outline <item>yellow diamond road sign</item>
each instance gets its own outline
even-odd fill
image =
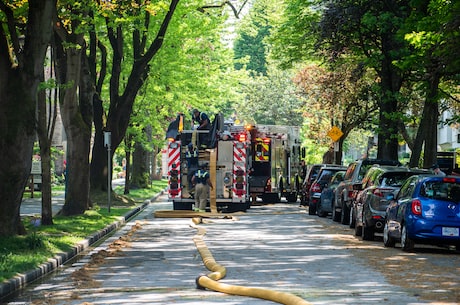
[[[326,134],[335,142],[337,142],[343,135],[343,133],[338,127],[334,126],[329,130],[330,131]]]

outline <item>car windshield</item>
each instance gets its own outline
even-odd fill
[[[441,181],[426,181],[422,186],[420,194],[424,197],[432,199],[437,199],[456,202],[456,203],[460,202],[460,183],[452,183]]]
[[[404,172],[406,173],[387,173],[380,178],[380,185],[384,187],[386,186],[395,187],[401,187],[403,183],[409,176],[413,175],[413,174],[409,172]]]

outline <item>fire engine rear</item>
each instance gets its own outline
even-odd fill
[[[174,137],[169,137],[166,151],[167,155],[168,173],[169,182],[168,193],[169,198],[173,203],[174,210],[191,210],[194,206],[194,189],[190,179],[197,167],[189,168],[190,164],[187,159],[190,155],[190,150],[197,150],[198,167],[205,165],[209,173],[213,188],[210,192],[209,209],[226,212],[244,211],[250,207],[248,187],[248,171],[250,135],[243,126],[234,126],[230,124],[221,124],[221,117],[217,116],[212,125],[211,130],[182,130],[179,126]],[[202,143],[198,143],[200,138],[199,133],[209,133],[207,148],[202,148]],[[176,121],[169,125],[182,126],[183,117],[179,116]]]

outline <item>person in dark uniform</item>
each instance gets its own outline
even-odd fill
[[[207,114],[203,112],[198,111],[197,109],[193,109],[192,114],[193,112],[193,118],[192,116],[193,121],[198,123],[199,125],[196,130],[208,130],[208,132],[211,128],[211,125],[210,120]],[[209,133],[200,133],[199,136],[199,142],[200,146],[206,147],[208,145],[209,139]]]
[[[195,148],[191,142],[187,146],[187,150],[185,154],[185,155],[187,162],[187,177],[188,187],[189,191],[191,191],[193,187],[192,182],[192,178],[199,166],[198,162],[199,158],[199,153],[196,147]]]
[[[200,169],[197,170],[192,178],[192,182],[195,186],[195,211],[204,212],[206,211],[206,207],[208,198],[208,188],[213,189],[213,186],[210,180],[210,176],[206,169],[206,165],[202,165]]]

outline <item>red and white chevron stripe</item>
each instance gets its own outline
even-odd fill
[[[181,197],[181,180],[180,157],[180,149],[181,145],[180,141],[176,142],[170,142],[168,146],[168,173],[169,177],[168,190],[169,198]],[[171,188],[171,171],[176,169],[178,176],[177,187]]]
[[[247,157],[246,148],[247,148],[246,144],[238,141],[234,141],[233,150],[233,185],[232,189],[233,197],[232,195],[233,201],[238,202],[242,200],[240,199],[246,195],[247,187]],[[243,179],[242,184],[242,188],[237,188],[237,178]]]

